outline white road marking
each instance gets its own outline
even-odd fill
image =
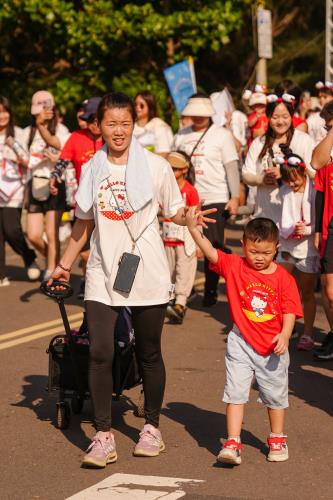
[[[45,329],[44,331],[30,335],[24,336],[18,339],[14,340],[10,340],[6,342],[1,342],[1,335],[0,338],[0,351],[6,349],[13,347],[35,340],[45,337],[49,336],[64,333],[64,328],[62,324],[54,328]],[[82,323],[82,319],[81,319],[70,324],[71,328],[79,328]],[[80,312],[80,317],[82,318],[82,315]]]
[[[56,319],[58,320],[53,320],[46,322],[41,323],[28,327],[20,329],[4,334],[0,334],[0,343],[2,341],[20,336],[24,334],[46,329],[58,325],[62,325],[62,319]],[[68,316],[69,322],[77,320],[82,319],[82,312]]]
[[[66,499],[67,500],[111,500],[145,500],[156,500],[160,499],[167,500],[176,500],[185,496],[186,492],[183,489],[183,485],[188,484],[200,483],[205,481],[180,478],[136,475],[117,473],[112,475],[100,482]]]

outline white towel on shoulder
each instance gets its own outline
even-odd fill
[[[284,239],[288,239],[294,232],[296,224],[301,221],[303,221],[307,227],[306,233],[311,233],[310,229],[313,222],[311,219],[311,207],[312,191],[313,189],[311,180],[307,176],[305,189],[303,194],[302,205],[302,213],[300,214],[296,208],[295,197],[295,193],[292,188],[285,184],[279,189],[279,196],[282,206],[281,217],[278,225],[280,234]]]

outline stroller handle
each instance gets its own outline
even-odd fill
[[[49,286],[47,285],[47,281],[42,282],[40,286],[40,290],[46,295],[51,298],[58,300],[63,300],[73,295],[73,290],[71,286],[68,282],[53,280],[53,283]]]

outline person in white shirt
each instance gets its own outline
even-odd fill
[[[60,249],[59,236],[59,229],[62,213],[66,208],[65,183],[60,184],[58,195],[50,196],[50,177],[61,150],[70,135],[68,130],[63,124],[59,123],[55,111],[55,102],[52,94],[43,90],[35,93],[32,98],[31,114],[32,118],[32,125],[24,129],[24,140],[26,149],[29,153],[28,170],[28,183],[27,187],[28,195],[27,235],[30,242],[46,259],[46,267],[43,278],[47,280],[55,266],[58,259]],[[43,239],[44,227],[44,221],[47,242]]]
[[[142,91],[137,94],[135,98],[136,121],[133,134],[141,144],[152,152],[159,154],[165,158],[170,151],[173,139],[173,134],[169,125],[158,117],[157,104],[154,94],[149,91]]]
[[[34,280],[39,278],[40,272],[36,262],[36,255],[34,251],[28,247],[21,226],[21,218],[24,196],[24,188],[26,177],[27,155],[22,146],[23,142],[23,132],[21,128],[14,126],[14,121],[12,109],[9,101],[5,96],[0,96],[0,287],[7,286],[11,283],[6,275],[5,260],[5,245],[6,240],[13,250],[21,256],[24,262],[27,273],[29,279]]]
[[[76,214],[77,218],[69,244],[50,280],[69,280],[71,267],[83,246],[91,234],[91,251],[87,265],[85,301],[90,342],[90,388],[97,432],[83,460],[85,466],[103,467],[117,459],[114,437],[111,432],[112,368],[114,349],[114,328],[121,306],[131,307],[137,357],[142,375],[145,400],[145,423],[134,451],[135,456],[157,456],[165,448],[158,426],[165,385],[165,370],[161,350],[161,335],[167,306],[172,288],[170,274],[162,239],[160,235],[157,215],[161,206],[165,216],[177,224],[185,225],[185,212],[183,199],[169,163],[163,158],[144,149],[133,136],[135,113],[134,103],[125,95],[116,92],[104,96],[98,108],[97,116],[105,144],[84,167],[76,197],[77,205]],[[128,277],[132,277],[132,285],[124,286],[120,284]],[[201,222],[205,223],[208,212],[200,212]],[[129,262],[128,268],[123,262]]]
[[[320,115],[320,111],[316,111],[318,112],[313,113],[307,118],[308,130],[309,135],[313,138],[315,145],[319,144],[326,136],[327,132],[325,128],[325,121]],[[319,103],[321,108],[322,108],[329,102],[333,100],[333,83],[329,81],[323,82],[320,81],[316,83],[316,88],[318,92]]]
[[[242,169],[242,175],[244,183],[250,186],[257,186],[256,200],[254,217],[267,217],[277,223],[280,218],[281,204],[278,197],[280,173],[279,166],[274,163],[274,156],[283,153],[283,148],[290,148],[292,152],[303,158],[306,165],[306,170],[308,175],[313,178],[315,173],[311,166],[311,158],[314,145],[313,141],[307,133],[294,129],[292,122],[294,97],[288,94],[283,94],[282,98],[273,94],[268,96],[267,115],[269,119],[269,124],[267,132],[264,136],[256,138],[251,144]]]
[[[197,94],[190,98],[182,113],[183,116],[190,116],[192,120],[192,126],[179,131],[174,138],[173,149],[185,152],[190,158],[195,170],[195,186],[205,209],[217,208],[217,212],[212,216],[217,223],[203,230],[206,236],[216,248],[224,249],[224,228],[229,215],[236,215],[239,202],[240,181],[239,170],[239,158],[231,132],[225,128],[212,123],[212,116],[216,113],[209,98],[203,94]],[[209,269],[208,260],[205,258],[205,289],[203,303],[204,307],[210,307],[217,302],[218,275]]]

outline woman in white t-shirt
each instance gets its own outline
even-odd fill
[[[173,149],[183,151],[190,157],[195,170],[195,186],[203,203],[205,209],[217,208],[217,212],[213,216],[216,223],[203,230],[206,236],[216,248],[224,249],[224,228],[229,215],[236,215],[238,209],[240,185],[239,166],[239,158],[231,132],[223,127],[212,123],[212,117],[215,113],[210,98],[201,93],[190,98],[182,113],[183,116],[190,116],[192,120],[192,126],[179,131],[174,138]],[[209,262],[205,258],[205,289],[203,301],[203,306],[208,307],[214,305],[217,300],[218,275],[209,269]]]
[[[26,176],[27,154],[22,147],[23,141],[23,132],[21,128],[14,126],[13,115],[10,103],[6,97],[0,96],[0,287],[7,286],[11,283],[6,275],[5,262],[5,243],[8,242],[12,249],[22,257],[26,268],[29,279],[38,279],[40,274],[38,267],[35,262],[36,256],[35,252],[28,247],[21,226],[21,217],[24,195],[24,187]]]
[[[59,190],[57,196],[51,196],[49,187],[50,177],[61,150],[70,135],[68,129],[58,121],[55,111],[55,103],[52,94],[47,91],[38,91],[33,95],[31,109],[32,125],[24,129],[24,138],[26,147],[29,153],[28,172],[28,183],[27,187],[28,197],[27,207],[28,211],[27,220],[27,235],[30,242],[46,259],[46,268],[42,279],[47,280],[55,266],[59,256],[60,247],[59,240],[59,229],[62,213],[66,208],[65,182],[59,185]],[[48,242],[43,239],[44,228]]]
[[[254,217],[268,217],[276,223],[280,220],[281,204],[278,195],[279,187],[280,171],[279,166],[274,163],[274,156],[283,153],[283,148],[289,148],[296,154],[303,158],[306,165],[306,172],[310,177],[314,177],[314,171],[310,165],[314,145],[313,141],[307,133],[294,129],[292,122],[292,118],[294,110],[294,97],[288,94],[284,94],[281,98],[275,95],[268,96],[268,102],[266,113],[269,119],[269,124],[267,132],[264,136],[256,138],[252,143],[250,147],[244,164],[242,170],[243,181],[250,186],[257,186],[256,200]]]
[[[143,146],[149,150],[158,154],[164,157],[170,152],[173,139],[173,134],[169,125],[158,117],[157,105],[155,95],[149,91],[140,91],[135,98],[136,121],[133,134],[141,144]]]
[[[156,456],[165,448],[158,428],[165,383],[165,370],[161,352],[161,336],[166,309],[170,297],[171,283],[167,259],[159,232],[157,213],[161,206],[165,216],[178,224],[185,225],[184,203],[171,168],[166,160],[146,150],[132,137],[135,117],[134,105],[128,97],[120,93],[111,93],[103,97],[98,109],[97,116],[105,144],[84,167],[77,195],[76,220],[68,247],[50,278],[69,281],[71,267],[83,246],[91,234],[91,251],[87,266],[85,294],[85,301],[90,341],[90,390],[93,403],[97,433],[88,449],[83,461],[83,465],[102,467],[117,459],[114,437],[111,431],[112,369],[114,350],[114,328],[121,306],[131,307],[136,343],[136,351],[142,375],[145,398],[145,423],[134,451],[134,456]],[[124,262],[140,258],[136,272],[131,272],[131,266],[125,270],[125,279],[130,273],[134,281],[128,288],[119,285],[119,277]],[[204,223],[207,212],[202,212],[200,220]]]

